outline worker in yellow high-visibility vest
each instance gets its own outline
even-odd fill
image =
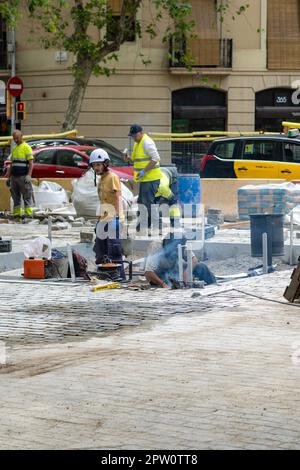
[[[180,221],[181,213],[178,202],[177,174],[177,170],[175,166],[175,168],[161,168],[162,177],[161,178],[159,187],[155,195],[155,200],[159,205],[166,204],[169,208],[169,213],[170,223],[173,228],[177,220],[177,227]]]
[[[152,210],[152,217],[155,218],[158,224],[158,208],[155,202],[155,195],[159,187],[161,178],[160,161],[160,157],[158,151],[154,142],[147,134],[143,132],[143,128],[137,124],[131,126],[128,135],[134,139],[134,144],[131,157],[125,156],[125,161],[132,160],[134,171],[134,180],[139,183],[139,189],[138,204],[143,204],[148,212],[148,227],[150,228],[154,220],[151,220],[151,208]]]
[[[8,176],[7,184],[10,188],[14,206],[13,211],[13,216],[19,218],[19,217],[32,218],[33,214],[32,203],[33,205],[33,189],[31,181],[31,177],[33,169],[33,155],[31,147],[25,142],[23,140],[22,132],[16,129],[13,133],[13,139],[16,145],[13,148],[11,158],[11,163]],[[24,204],[24,215],[23,213],[21,203],[21,198],[23,198]]]

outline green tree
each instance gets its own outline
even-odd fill
[[[56,47],[67,51],[73,55],[74,61],[72,68],[74,79],[73,87],[70,94],[62,129],[69,130],[76,126],[85,92],[91,75],[109,75],[114,72],[113,63],[117,61],[120,48],[130,33],[140,37],[142,33],[142,27],[136,16],[142,4],[142,0],[122,0],[121,13],[117,21],[110,6],[111,2],[104,0],[0,0],[0,13],[6,20],[8,24],[17,26],[22,11],[28,13],[33,22],[34,28],[38,34],[44,48]],[[145,32],[153,38],[157,33],[157,26],[166,12],[170,20],[163,37],[163,42],[167,43],[174,37],[174,43],[179,43],[180,38],[192,35],[194,23],[191,19],[191,7],[187,0],[150,0],[156,10],[153,21],[146,26]],[[185,58],[187,64],[189,59],[187,54]]]

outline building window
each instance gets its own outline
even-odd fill
[[[300,56],[299,52],[300,48],[300,20],[299,16],[300,12],[298,0],[268,0],[267,26],[268,36],[267,40],[268,44],[268,69],[275,70],[284,70],[300,69]]]
[[[108,0],[108,8],[112,11],[112,16],[109,21],[107,25],[107,40],[112,42],[115,38],[116,34],[119,29],[119,25],[121,16],[122,4],[122,0]],[[136,38],[136,24],[135,17],[129,15],[126,19],[125,41],[134,42]]]
[[[192,8],[192,18],[195,22],[195,33],[197,34],[198,38],[191,40],[189,46],[196,65],[209,66],[220,66],[220,49],[219,37],[217,27],[217,15],[216,4],[214,0],[188,0]]]

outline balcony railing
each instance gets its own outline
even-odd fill
[[[185,67],[185,61],[184,59],[189,49],[193,59],[192,67],[203,68],[232,68],[232,39],[220,39],[216,38],[200,39],[194,39],[189,42],[189,47],[187,47],[187,42],[183,39],[179,41],[173,39],[170,45],[170,67]]]

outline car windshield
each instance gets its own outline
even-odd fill
[[[32,143],[29,139],[27,142],[31,147],[33,149],[44,147],[55,146],[68,146],[70,145],[75,146],[79,145],[77,143],[71,140],[48,140],[32,141]]]

